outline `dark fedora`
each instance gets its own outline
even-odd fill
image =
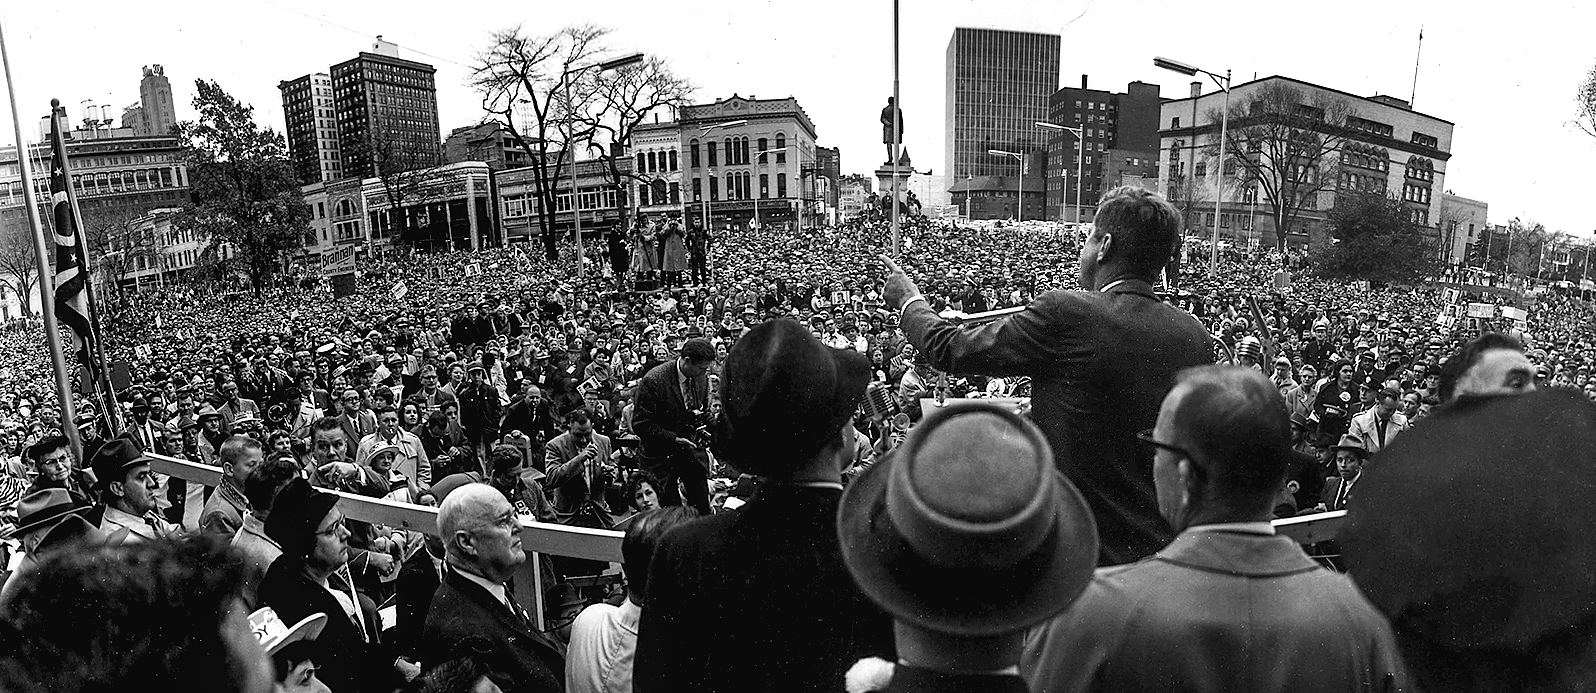
[[[838,530],[843,558],[861,590],[897,620],[927,630],[955,635],[988,636],[1012,632],[1043,622],[1067,608],[1091,582],[1098,555],[1098,536],[1091,510],[1077,489],[1056,470],[1048,443],[1034,424],[1007,409],[983,402],[932,410],[894,454],[868,469],[847,488],[839,507]]]
[[[295,478],[282,488],[273,501],[271,511],[265,524],[265,533],[282,547],[284,554],[300,559],[308,555],[315,542],[316,528],[337,503],[339,498],[336,494],[320,491],[301,478]]]
[[[867,357],[855,351],[829,348],[799,322],[787,318],[766,321],[750,329],[727,353],[721,378],[722,411],[717,426],[715,452],[740,471],[761,476],[782,476],[804,462],[840,436],[842,427],[855,412],[870,380],[871,368]]]
[[[17,503],[18,517],[16,526],[0,538],[19,537],[49,526],[64,517],[85,512],[89,507],[75,504],[66,488],[43,488],[23,496]]]
[[[153,459],[142,453],[134,442],[124,438],[117,438],[107,442],[96,451],[91,459],[91,467],[99,483],[102,487],[114,481],[118,482],[122,481],[127,470],[136,466],[149,464]]]
[[[1573,391],[1550,389],[1526,394],[1464,400],[1436,410],[1420,425],[1395,438],[1358,483],[1358,497],[1338,538],[1353,577],[1369,600],[1390,619],[1405,650],[1416,643],[1426,655],[1407,659],[1441,685],[1425,685],[1430,690],[1464,690],[1469,686],[1441,681],[1458,669],[1505,656],[1532,663],[1568,634],[1596,624],[1596,514],[1589,512],[1589,500],[1596,487],[1596,409]]]

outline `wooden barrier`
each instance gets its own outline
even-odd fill
[[[616,563],[622,562],[621,547],[624,532],[567,526],[523,520],[520,534],[524,550],[530,555],[517,571],[516,584],[533,586],[531,590],[520,590],[516,599],[536,617],[538,629],[544,628],[543,595],[540,554],[554,555]],[[326,489],[321,489],[341,496],[338,507],[348,519],[410,530],[437,536],[437,508],[402,503]],[[211,487],[220,484],[221,472],[219,468],[151,453],[153,471]]]
[[[1347,513],[1345,509],[1297,517],[1278,519],[1273,521],[1273,526],[1279,534],[1289,537],[1301,544],[1310,544],[1334,539],[1344,524]]]

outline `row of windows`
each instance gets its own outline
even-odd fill
[[[1438,149],[1438,140],[1436,137],[1415,132],[1412,135],[1411,142],[1418,145],[1434,149]]]
[[[1429,210],[1415,208],[1408,210],[1410,221],[1415,224],[1427,226],[1429,221]]]
[[[1339,177],[1339,187],[1343,189],[1364,192],[1376,192],[1383,193],[1386,188],[1386,179],[1382,176],[1378,176],[1342,171]]]
[[[714,141],[706,142],[703,148],[707,158],[707,166],[712,167],[718,166],[723,154],[726,165],[737,165],[748,164],[750,159],[749,138],[745,137],[726,138],[719,146]],[[701,168],[700,143],[696,138],[689,141],[689,168]],[[786,162],[786,139],[784,133],[776,133],[774,149],[783,151],[774,151],[778,165]],[[761,153],[769,150],[767,138],[759,138],[758,143]],[[760,163],[767,163],[768,154],[760,154]],[[672,170],[676,170],[673,163]]]
[[[1393,133],[1393,129],[1391,125],[1354,116],[1349,116],[1346,121],[1347,127],[1351,129],[1369,133],[1378,136],[1391,137]]]
[[[668,183],[662,179],[656,179],[650,183],[639,185],[637,191],[638,202],[639,206],[660,205],[677,205],[681,203],[680,194],[680,183],[673,181]]]
[[[1432,197],[1432,189],[1428,186],[1411,183],[1405,183],[1403,189],[1403,198],[1405,201],[1423,204],[1430,204]]]
[[[678,171],[678,160],[677,151],[673,149],[666,151],[657,151],[640,152],[636,153],[636,169],[639,173],[644,172],[653,173],[661,171]]]
[[[1407,163],[1406,170],[1406,177],[1412,179],[1426,181],[1434,181],[1434,165],[1431,160],[1420,157],[1410,157]]]
[[[752,199],[749,190],[750,173],[744,172],[735,172],[726,175],[727,199],[732,200]],[[708,179],[710,201],[720,201],[720,178],[711,175]],[[776,186],[775,197],[782,198],[787,197],[787,175],[779,172],[776,176]],[[759,174],[759,198],[764,199],[771,197],[769,184],[770,180],[769,174]],[[692,181],[692,199],[695,203],[703,201],[703,185],[700,179],[695,177]]]
[[[1340,155],[1340,163],[1350,166],[1384,172],[1389,170],[1389,152],[1382,148],[1354,143],[1348,143],[1342,147]]]

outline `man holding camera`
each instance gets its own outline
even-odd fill
[[[708,461],[706,452],[709,400],[707,369],[714,362],[715,352],[711,342],[695,337],[683,345],[677,358],[655,366],[642,379],[637,388],[633,417],[633,429],[642,441],[641,467],[664,482],[659,491],[663,505],[681,505],[683,500],[677,490],[677,480],[681,479],[687,502],[703,516],[710,514],[707,485]]]

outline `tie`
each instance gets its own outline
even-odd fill
[[[1351,481],[1343,480],[1338,491],[1336,500],[1332,510],[1340,510],[1345,509],[1346,498],[1350,489]]]
[[[1376,419],[1377,427],[1377,436],[1379,445],[1382,449],[1385,445],[1386,429],[1386,421],[1383,421],[1378,418]]]

